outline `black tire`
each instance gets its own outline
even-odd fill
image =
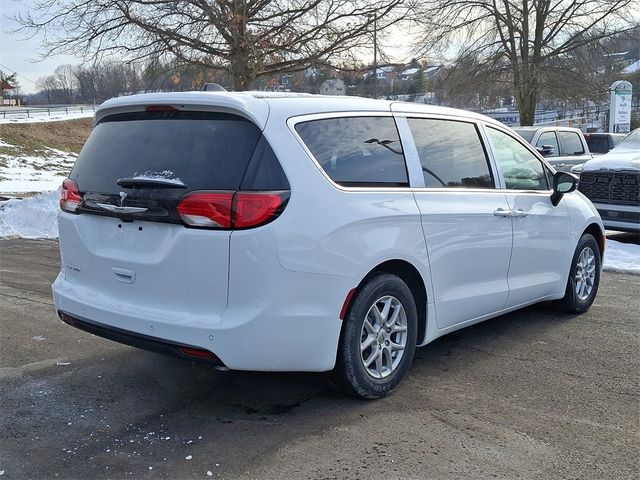
[[[575,250],[570,269],[564,298],[559,301],[559,307],[564,311],[570,313],[582,313],[588,310],[597,295],[601,272],[601,255],[600,248],[596,240],[591,234],[585,233],[580,239]],[[577,280],[580,273],[583,269],[579,268],[580,257],[585,249],[590,249],[594,256],[594,265],[595,269],[591,291],[587,296],[585,291],[582,296],[578,294],[576,286],[578,285]]]
[[[379,273],[366,280],[353,299],[344,323],[337,353],[336,367],[334,372],[337,383],[349,394],[366,399],[376,399],[387,395],[396,389],[409,369],[415,352],[417,333],[417,311],[414,298],[411,291],[404,281],[394,274]],[[388,327],[380,329],[366,318],[375,318],[374,306],[383,313],[386,302],[390,304],[387,316],[388,321],[397,310],[399,319],[396,328]],[[380,368],[365,366],[362,355],[366,355],[368,360],[377,352],[376,348],[380,349],[378,355],[382,364]],[[375,342],[361,354],[361,345],[364,340]],[[370,369],[382,372],[383,378],[375,378]],[[393,345],[399,345],[404,341],[404,350],[394,350]],[[377,336],[364,331],[378,328]],[[393,330],[401,330],[403,321],[406,325],[406,332]],[[365,320],[369,325],[368,329],[364,324]],[[388,368],[390,360],[393,368]],[[404,310],[398,308],[399,303]],[[376,302],[382,299],[386,301]]]

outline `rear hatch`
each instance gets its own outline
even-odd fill
[[[265,163],[277,161],[257,126],[245,118],[227,113],[187,111],[155,106],[143,111],[107,115],[98,122],[83,149],[64,187],[59,224],[62,262],[65,280],[93,294],[97,303],[117,309],[141,309],[138,315],[175,318],[182,312],[217,317],[225,311],[227,298],[230,236],[234,226],[232,217],[239,193],[261,183],[272,190],[280,189],[274,197],[281,202],[271,205],[271,217],[263,211],[258,223],[264,223],[283,209],[288,197],[288,184],[279,165],[266,181],[261,173]],[[240,226],[255,226],[256,222],[243,224],[238,220]],[[250,201],[252,193],[245,193]]]

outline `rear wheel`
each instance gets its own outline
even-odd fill
[[[354,298],[344,324],[338,352],[335,373],[339,384],[350,394],[368,399],[380,398],[390,393],[397,387],[409,368],[415,351],[417,332],[417,312],[415,302],[411,291],[403,280],[393,274],[379,274],[368,280],[360,289]]]
[[[575,250],[565,292],[565,297],[559,302],[562,309],[570,313],[581,313],[586,311],[590,307],[594,300],[598,289],[601,271],[601,254],[600,249],[596,240],[591,234],[583,234]]]

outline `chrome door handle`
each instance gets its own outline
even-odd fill
[[[494,216],[501,217],[510,217],[512,212],[511,210],[507,210],[502,208],[498,208],[493,212]]]
[[[525,217],[529,215],[529,213],[521,209],[513,210],[506,210],[501,208],[497,208],[493,213],[495,216],[502,217],[511,217],[509,218]]]
[[[529,215],[529,213],[521,209],[516,209],[518,210],[511,210],[511,217],[525,217]]]

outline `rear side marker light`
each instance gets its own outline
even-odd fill
[[[218,357],[210,351],[203,349],[187,347],[179,347],[178,350],[183,354],[187,356],[192,357],[204,359],[217,359]]]
[[[60,207],[63,211],[71,212],[71,213],[75,212],[82,200],[77,183],[73,180],[69,179],[65,179],[62,184],[62,185],[59,203]]]
[[[184,223],[190,226],[207,228],[228,229],[243,229],[256,227],[264,224],[276,218],[283,210],[288,199],[288,192],[284,191],[277,192],[198,192],[187,195],[177,206],[177,211]]]
[[[354,294],[356,290],[357,289],[353,288],[348,293],[346,297],[339,316],[340,320],[344,320],[346,316],[349,307]]]

